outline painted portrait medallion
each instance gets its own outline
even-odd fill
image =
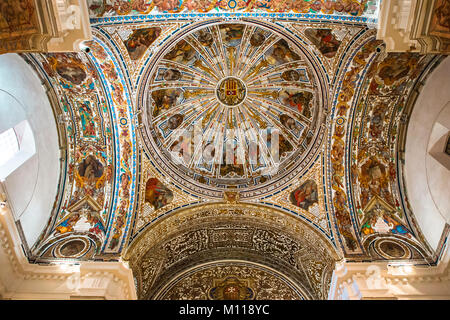
[[[86,245],[84,241],[78,240],[73,240],[69,242],[67,242],[61,246],[60,251],[61,254],[66,257],[71,257],[75,256],[79,253],[84,249]]]
[[[125,46],[132,61],[133,60],[137,60],[141,58],[150,45],[154,42],[161,32],[161,28],[158,27],[154,28],[145,28],[134,30],[133,32],[125,42]]]

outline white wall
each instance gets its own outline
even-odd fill
[[[43,85],[34,71],[25,61],[16,54],[5,54],[0,56],[0,133],[24,120],[27,120],[34,134],[36,153],[4,180],[3,184],[7,193],[9,204],[13,211],[16,220],[20,220],[29,248],[33,245],[47,223],[55,200],[60,172],[58,136],[55,122],[51,107]]]
[[[437,248],[445,223],[450,223],[450,171],[439,161],[429,153],[439,139],[446,130],[442,125],[450,121],[449,114],[446,109],[450,100],[450,58],[446,58],[433,72],[428,78],[419,95],[411,115],[407,134],[405,150],[405,174],[407,194],[414,214],[427,240],[433,249]]]

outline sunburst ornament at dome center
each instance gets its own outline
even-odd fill
[[[245,99],[247,90],[243,81],[237,78],[233,77],[226,77],[219,82],[217,87],[216,92],[217,97],[221,103],[227,106],[232,107],[236,106],[242,103]]]

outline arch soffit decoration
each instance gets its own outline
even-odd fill
[[[339,88],[341,88],[337,85],[338,81],[336,79],[340,78],[340,77],[344,78],[344,76],[348,75],[348,70],[342,69],[338,69],[337,72],[341,72],[339,76],[334,76],[333,81],[334,86],[333,89],[335,92],[339,92]],[[349,60],[345,60],[343,61],[348,61],[350,64],[350,60],[349,56],[355,52],[349,52],[356,46],[358,45],[355,44],[351,45],[349,43],[344,52],[344,56],[346,56]],[[116,62],[116,68],[121,69],[122,74],[126,74],[127,70],[123,70],[124,66],[120,63],[117,64],[117,61]],[[328,198],[330,202],[328,207],[333,207],[334,203],[332,202],[334,198],[332,197],[326,197]],[[123,247],[124,249],[124,238],[120,238],[121,243],[120,250],[118,246],[119,252]],[[335,108],[335,112],[339,110],[335,100],[333,103],[333,108]],[[335,115],[333,115],[331,119],[336,120],[334,121],[339,121],[339,117]],[[129,225],[131,219],[129,214],[127,217],[126,225],[127,224]],[[362,37],[362,39],[368,39],[370,32],[365,33],[366,36]],[[334,134],[334,133],[330,133],[329,136],[330,142]],[[120,59],[120,50],[114,52],[114,54],[118,54]],[[100,67],[104,64],[100,64],[96,67]],[[342,230],[338,230],[338,234],[342,232]],[[339,221],[336,222],[337,226],[339,226]],[[332,195],[333,191],[329,190],[328,190]],[[110,226],[113,226],[114,224],[112,221]],[[131,123],[132,122],[131,117],[129,123]],[[111,45],[111,41],[107,46]],[[316,54],[316,57],[313,59],[318,59]],[[356,106],[354,102],[352,106]],[[362,35],[360,34],[357,36],[359,37]],[[133,90],[130,88],[128,88],[128,90]],[[367,66],[371,64],[369,63],[368,62]],[[132,94],[130,98],[134,97],[133,96]],[[108,52],[111,52],[110,48]],[[114,60],[117,60],[116,56]],[[107,243],[111,245],[111,242]],[[111,253],[113,253],[113,250],[111,250]],[[114,234],[113,232],[111,235]],[[358,238],[358,236],[355,237]]]

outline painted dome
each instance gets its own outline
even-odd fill
[[[163,171],[173,179],[194,191],[215,197],[221,197],[223,190],[236,189],[245,197],[255,193],[261,194],[261,188],[277,180],[280,185],[290,180],[289,174],[298,174],[311,159],[321,141],[321,124],[324,120],[323,106],[325,98],[320,74],[311,56],[293,35],[285,33],[271,25],[252,22],[221,22],[194,26],[177,36],[158,52],[145,75],[140,94],[144,111],[142,116],[144,141],[149,152]]]

